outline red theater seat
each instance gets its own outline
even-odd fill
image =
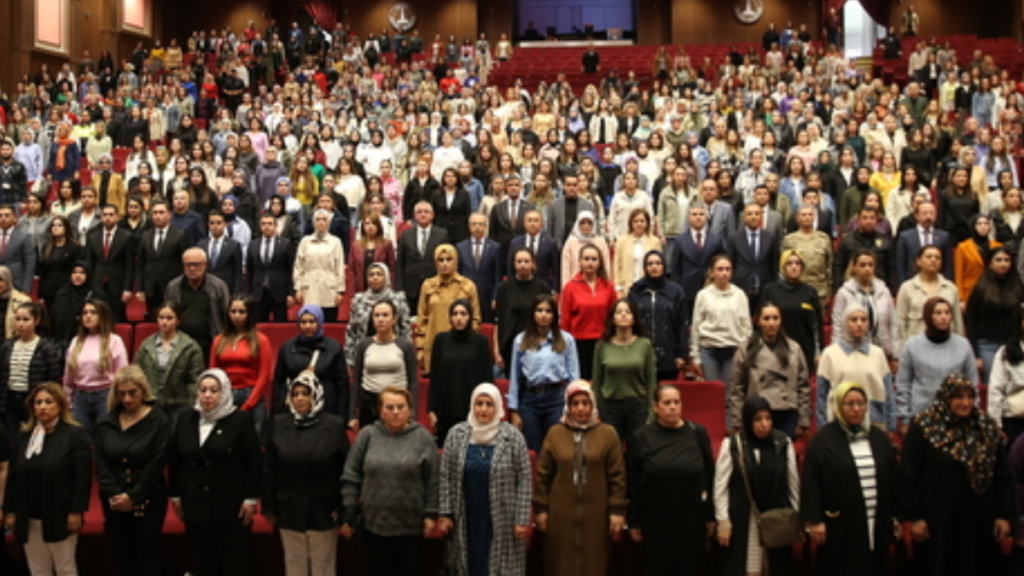
[[[678,387],[681,391],[683,406],[683,418],[703,425],[707,430],[715,452],[727,433],[726,422],[725,394],[726,386],[724,382],[697,381],[680,381],[667,383]]]
[[[130,358],[134,359],[134,352],[132,347],[133,341],[133,326],[130,324],[115,324],[114,331],[122,340]]]

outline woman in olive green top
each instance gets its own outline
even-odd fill
[[[173,419],[180,409],[192,405],[196,396],[196,383],[200,374],[205,370],[203,353],[198,343],[179,329],[181,308],[176,302],[165,302],[157,311],[158,332],[145,339],[137,352],[135,362],[143,371],[153,387],[153,393],[169,418]]]
[[[595,350],[593,369],[593,388],[597,396],[602,420],[615,428],[620,438],[627,441],[632,438],[633,433],[647,422],[652,410],[657,383],[655,353],[635,305],[627,299],[620,299],[611,308],[607,316],[605,331]]]

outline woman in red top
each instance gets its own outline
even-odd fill
[[[251,411],[258,430],[266,417],[267,406],[271,406],[271,392],[273,353],[268,337],[256,330],[256,316],[255,301],[246,296],[233,296],[227,312],[229,317],[222,334],[214,338],[209,367],[222,369],[230,378],[235,405],[246,411]]]
[[[587,243],[579,251],[580,271],[565,285],[560,299],[561,311],[560,329],[569,332],[576,339],[581,376],[585,380],[591,380],[595,347],[602,335],[607,314],[617,298],[614,284],[608,279],[605,262],[601,251],[595,244]]]

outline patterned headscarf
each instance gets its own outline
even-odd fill
[[[313,369],[306,369],[289,382],[287,403],[294,418],[294,422],[297,428],[303,428],[315,425],[319,421],[318,416],[324,405],[324,393],[323,388]],[[309,412],[305,414],[300,414],[292,405],[291,400],[292,392],[296,386],[303,386],[310,390],[311,404],[311,408]]]
[[[1003,441],[1000,431],[994,420],[976,406],[972,407],[970,415],[962,419],[955,417],[950,408],[950,402],[964,389],[969,389],[974,396],[977,392],[972,381],[968,376],[960,374],[950,374],[941,385],[931,406],[913,418],[921,428],[926,441],[936,449],[945,453],[965,466],[972,488],[979,495],[987,491],[991,484],[994,473],[997,453]]]
[[[577,380],[572,382],[567,386],[565,394],[565,404],[563,412],[562,423],[574,430],[588,430],[596,426],[600,423],[597,406],[596,398],[589,382],[582,380]],[[571,400],[573,396],[580,393],[584,393],[589,396],[592,406],[592,410],[590,418],[586,423],[579,423],[571,416],[570,409]]]

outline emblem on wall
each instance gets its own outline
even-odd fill
[[[404,3],[397,3],[389,11],[388,18],[392,27],[398,31],[403,32],[407,31],[413,28],[416,22],[417,16],[415,9],[411,5]]]
[[[764,9],[763,0],[734,0],[733,9],[735,16],[739,21],[745,24],[752,24],[758,21],[763,14]]]

